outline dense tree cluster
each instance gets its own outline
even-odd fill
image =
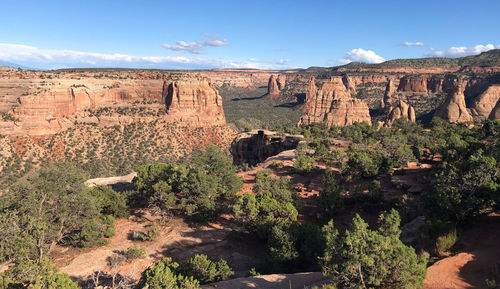
[[[224,206],[224,201],[233,198],[242,185],[242,181],[236,174],[230,157],[217,147],[209,146],[204,150],[196,152],[190,160],[183,164],[170,164],[160,163],[144,165],[139,167],[134,182],[138,199],[144,200],[151,206],[157,207],[166,212],[178,212],[185,215],[204,219],[214,217]]]
[[[56,244],[61,244],[79,246],[92,246],[105,243],[104,238],[114,235],[114,220],[113,215],[122,215],[127,213],[120,205],[125,201],[121,197],[101,188],[89,190],[84,186],[81,172],[71,164],[61,163],[40,170],[38,174],[24,182],[12,187],[8,193],[0,196],[0,262],[10,262],[15,265],[2,278],[9,281],[36,286],[42,282],[47,285],[56,282],[61,282],[65,284],[60,286],[73,286],[69,279],[52,268],[46,256],[50,253]]]

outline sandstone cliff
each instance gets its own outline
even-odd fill
[[[308,100],[306,96],[307,109],[305,115],[301,117],[299,124],[310,124],[316,122],[324,122],[329,126],[333,125],[342,126],[350,125],[355,122],[362,122],[364,121],[371,124],[371,120],[368,107],[362,100],[351,98],[349,92],[343,82],[341,77],[333,77],[328,81],[324,82],[319,90]],[[314,89],[311,85],[311,93]]]
[[[286,84],[286,77],[287,79],[286,75],[282,74],[279,74],[277,78],[277,82],[279,91],[283,90],[285,88]]]
[[[490,120],[500,120],[500,99],[499,99],[490,114],[489,117]]]
[[[493,109],[497,103],[500,98],[500,85],[490,85],[492,86],[487,87],[489,88],[476,98],[476,100],[472,103],[470,111],[473,117],[479,120],[483,120],[488,119]]]
[[[315,104],[314,102],[318,90],[315,83],[316,80],[314,76],[311,76],[309,80],[305,96],[304,104],[302,108],[303,111],[307,111],[312,110]]]
[[[184,79],[172,82],[167,87],[167,92],[165,98],[165,103],[167,110],[168,119],[171,121],[178,121],[186,124],[188,123],[202,126],[219,125],[225,125],[225,118],[222,103],[222,99],[214,85],[207,79]]]
[[[357,93],[356,90],[356,84],[352,77],[348,76],[350,75],[345,74],[342,79],[345,86],[351,95],[355,95]]]
[[[390,109],[387,115],[385,123],[386,126],[391,126],[393,122],[397,119],[404,118],[408,119],[410,121],[415,122],[416,120],[416,116],[415,111],[413,107],[400,100],[397,104],[396,106],[390,108]]]
[[[172,86],[172,93],[176,93],[176,101],[166,107],[168,89],[173,80],[163,81],[162,77],[173,79],[164,75],[122,74],[118,76],[108,74],[105,79],[99,74],[86,74],[70,72],[64,74],[41,72],[25,72],[32,77],[27,79],[24,74],[13,74],[3,75],[0,79],[0,94],[8,96],[0,99],[0,130],[2,135],[50,135],[72,127],[77,123],[87,123],[104,126],[122,125],[137,121],[152,121],[160,117],[172,122],[181,122],[185,125],[196,126],[225,125],[225,121],[222,109],[222,101],[211,81],[184,77],[180,79],[192,79],[187,81],[179,82]]]
[[[436,116],[440,117],[449,122],[465,122],[472,121],[473,119],[466,107],[464,92],[466,83],[463,79],[455,76],[450,76],[445,79],[443,86],[446,89],[447,97],[443,104],[441,105],[435,113],[435,117]]]

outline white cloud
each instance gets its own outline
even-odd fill
[[[376,54],[374,51],[370,50],[365,50],[361,48],[357,48],[359,49],[354,49],[350,51],[345,54],[344,59],[339,60],[340,63],[345,64],[352,62],[356,62],[375,63],[380,63],[385,61],[386,60],[382,57]]]
[[[409,41],[402,43],[401,46],[410,47],[420,47],[425,46],[425,43],[421,42],[407,42]]]
[[[251,58],[246,61],[240,61],[228,59],[175,56],[136,56],[116,53],[112,54],[78,51],[72,50],[42,49],[31,46],[16,44],[0,43],[0,60],[25,66],[40,69],[74,68],[79,67],[109,67],[142,68],[179,69],[199,69],[222,68],[244,68],[267,69],[289,69],[288,60],[269,61]]]
[[[469,47],[462,46],[460,47],[451,47],[447,49],[443,50],[438,50],[431,47],[431,52],[425,53],[425,56],[438,57],[449,57],[453,58],[467,56],[472,55],[476,55],[489,50],[495,49],[495,46],[493,44],[481,45],[482,44]],[[497,45],[496,48],[500,50],[500,45]]]
[[[175,51],[185,51],[194,54],[201,54],[205,47],[209,46],[216,47],[229,46],[229,43],[227,39],[219,39],[219,35],[205,34],[205,38],[201,40],[193,42],[177,41],[175,45],[169,44],[161,44],[164,48]]]

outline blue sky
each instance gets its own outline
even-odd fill
[[[1,0],[0,8],[0,62],[9,62],[37,68],[86,67],[135,67],[177,69],[218,68],[222,67],[276,69],[317,66],[335,66],[351,61],[376,62],[398,58],[414,58],[428,56],[441,56],[456,57],[475,54],[494,48],[500,48],[500,0],[453,1],[444,0],[424,1],[320,1],[316,0],[302,1],[238,1],[166,1],[129,0],[45,1]]]

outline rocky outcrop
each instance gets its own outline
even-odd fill
[[[233,161],[235,165],[246,163],[253,165],[264,161],[270,157],[278,154],[283,151],[297,148],[299,143],[304,140],[304,137],[300,135],[292,135],[270,131],[264,130],[254,130],[254,131],[239,134],[233,141],[231,145],[231,153],[233,157]]]
[[[351,95],[355,95],[357,93],[356,90],[356,85],[354,80],[349,75],[345,74],[344,74],[342,79],[345,86]]]
[[[415,111],[413,107],[400,100],[396,106],[391,107],[388,113],[385,121],[385,125],[388,126],[392,126],[392,124],[396,119],[405,118],[409,120],[410,121],[415,122],[416,120],[416,116]]]
[[[499,99],[496,104],[494,108],[492,110],[489,116],[489,119],[492,120],[500,120],[500,99]]]
[[[222,99],[214,85],[207,79],[185,79],[172,82],[167,86],[167,92],[165,100],[167,111],[168,119],[172,121],[178,121],[182,123],[189,123],[203,126],[216,125],[225,125],[225,118],[222,103]]]
[[[314,106],[315,98],[318,90],[316,86],[315,81],[316,81],[314,76],[311,76],[309,80],[307,90],[305,96],[304,104],[302,108],[303,111],[307,111],[311,110]]]
[[[371,124],[371,120],[368,107],[362,100],[351,98],[349,92],[343,83],[342,78],[340,77],[333,77],[328,81],[324,82],[321,87],[311,99],[305,100],[308,102],[306,115],[302,116],[298,125],[305,124],[306,125],[317,122],[324,122],[329,126],[333,125],[340,126],[344,126],[349,125],[355,122],[362,122],[364,121]]]
[[[272,98],[276,98],[279,97],[280,93],[280,91],[277,79],[275,75],[271,75],[269,79],[268,84],[267,96]]]
[[[389,79],[389,80],[387,83],[383,99],[381,105],[382,108],[390,107],[395,103],[395,99],[394,95],[396,91],[396,87],[393,79]]]
[[[445,78],[443,86],[447,95],[447,97],[443,104],[441,105],[435,113],[435,115],[447,121],[452,123],[459,122],[465,122],[472,121],[473,119],[466,107],[464,92],[466,83],[463,79],[455,76],[452,76]]]
[[[491,85],[483,93],[478,96],[472,104],[470,110],[471,114],[475,119],[482,120],[488,119],[493,109],[499,100],[500,98],[500,85]]]
[[[441,77],[431,77],[431,78],[427,80],[427,86],[428,92],[433,93],[440,93],[442,92],[443,84],[443,78]]]
[[[398,90],[398,91],[403,92],[422,92],[426,93],[427,91],[427,79],[422,77],[406,76],[401,78],[399,83]]]
[[[286,75],[282,74],[279,74],[277,78],[277,82],[279,91],[283,90],[285,88],[286,84],[286,77],[287,79]]]

